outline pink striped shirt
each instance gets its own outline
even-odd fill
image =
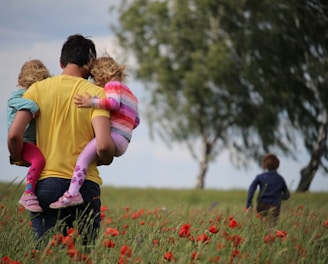
[[[98,98],[93,98],[93,107],[96,108],[105,109],[110,111],[111,125],[111,131],[115,132],[121,135],[130,141],[132,136],[132,131],[139,125],[140,121],[138,110],[138,101],[136,97],[128,87],[122,83],[117,81],[111,81],[106,84],[104,88],[107,98],[102,99]]]

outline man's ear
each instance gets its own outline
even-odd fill
[[[61,58],[59,58],[59,62],[61,69],[64,69],[64,67],[62,63]]]

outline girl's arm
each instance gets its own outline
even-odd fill
[[[88,93],[87,92],[85,96],[78,94],[74,96],[74,102],[78,107],[82,108],[86,108],[90,107],[94,108],[103,109],[110,111],[115,111],[119,110],[120,106],[121,90],[120,83],[118,82],[110,82],[106,84],[105,88],[106,98],[101,98],[93,97]]]
[[[106,98],[103,99],[95,98],[92,99],[92,107],[109,110],[111,111],[115,111],[119,110],[121,101],[121,95],[122,87],[121,89],[122,84],[120,82],[116,81],[112,81],[107,83],[104,88],[106,94]]]

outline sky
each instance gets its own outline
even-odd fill
[[[13,91],[17,89],[17,77],[23,63],[30,59],[39,59],[43,61],[53,75],[60,74],[59,58],[62,45],[69,35],[79,33],[90,37],[96,44],[98,55],[105,51],[110,53],[119,63],[133,63],[131,58],[123,59],[125,52],[120,49],[110,28],[109,24],[118,22],[116,16],[109,12],[109,7],[120,1],[112,0],[59,0],[55,1],[33,0],[25,1],[17,0],[1,1],[0,17],[0,84],[1,88],[0,105],[0,122],[1,126],[0,137],[0,170],[0,182],[24,181],[27,168],[9,165],[9,156],[7,145],[6,107],[8,99]],[[183,145],[177,144],[168,147],[157,137],[150,139],[147,123],[142,114],[146,106],[143,99],[147,96],[142,84],[131,77],[127,79],[127,84],[139,98],[139,105],[141,117],[141,124],[134,132],[132,140],[127,151],[122,157],[115,159],[111,165],[99,167],[104,186],[121,187],[190,189],[195,187],[198,170],[198,165]],[[205,180],[205,188],[221,190],[240,189],[246,190],[255,176],[261,172],[261,168],[252,161],[248,169],[235,169],[229,159],[228,152],[223,152],[209,167]],[[279,173],[283,176],[290,190],[294,191],[299,183],[300,175],[299,171],[309,162],[309,156],[301,148],[298,152],[298,162],[286,157],[280,157]],[[328,176],[321,173],[317,173],[310,187],[310,191],[328,191]]]

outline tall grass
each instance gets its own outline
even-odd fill
[[[2,263],[120,263],[222,263],[306,263],[321,264],[328,263],[328,193],[317,193],[293,194],[290,200],[283,203],[280,217],[278,223],[272,227],[269,221],[259,219],[254,211],[244,212],[247,192],[243,190],[220,191],[216,190],[186,190],[117,188],[102,187],[102,226],[95,246],[92,250],[83,248],[80,236],[73,231],[70,236],[64,237],[59,235],[56,227],[46,243],[40,250],[36,250],[30,225],[29,214],[16,204],[24,188],[20,185],[12,184],[0,184],[0,255]]]

